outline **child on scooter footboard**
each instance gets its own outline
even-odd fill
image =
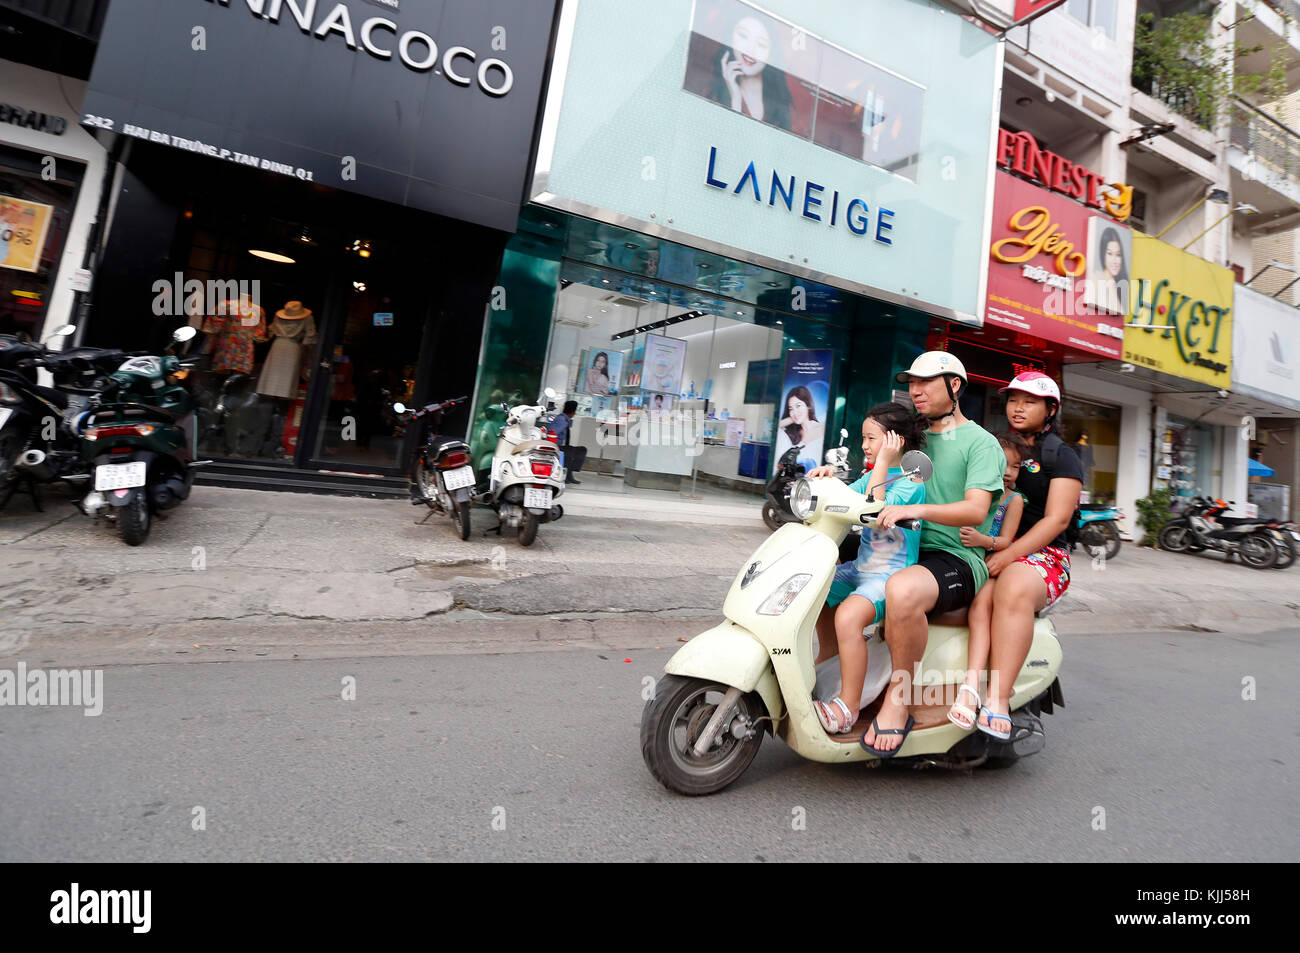
[[[832,646],[838,645],[841,673],[841,693],[827,705],[816,699],[813,705],[823,726],[829,734],[847,734],[857,719],[867,668],[867,646],[863,629],[884,618],[885,582],[893,573],[917,562],[920,545],[920,530],[905,530],[895,527],[885,531],[864,526],[857,558],[838,566],[827,602],[817,622],[819,645],[818,663],[836,653]],[[869,496],[877,487],[902,473],[899,463],[904,452],[924,448],[926,421],[898,403],[885,403],[872,408],[864,420],[862,430],[864,459],[873,468],[849,488]],[[926,485],[901,478],[884,489],[886,503],[892,505],[924,504]],[[834,477],[834,467],[824,466],[810,472],[808,478]]]

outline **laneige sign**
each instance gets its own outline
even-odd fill
[[[556,7],[553,0],[232,0],[117,0],[109,6],[84,104],[83,125],[201,156],[203,162],[224,162],[362,194],[507,231],[516,228]]]
[[[434,70],[439,64],[439,47],[432,35],[417,29],[401,30],[394,20],[373,15],[356,23],[347,4],[339,1],[332,6],[312,0],[242,0],[252,15],[272,24],[279,24],[284,13],[303,34],[327,41],[332,37],[340,38],[351,51],[363,50],[377,59],[390,60],[395,56],[408,68],[416,72]],[[493,96],[505,96],[514,85],[513,73],[507,63],[496,57],[485,58],[474,67],[478,54],[467,46],[451,45],[442,52],[440,72],[458,86],[468,86],[476,80],[479,88]],[[494,39],[504,49],[504,27],[497,27]],[[231,6],[231,0],[202,0],[226,7]],[[392,8],[400,9],[394,0]]]

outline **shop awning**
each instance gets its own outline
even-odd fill
[[[1274,469],[1269,467],[1254,459],[1248,460],[1248,476],[1272,477],[1275,473]]]

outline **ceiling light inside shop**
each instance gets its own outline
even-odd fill
[[[248,253],[252,255],[272,262],[293,264],[296,263],[295,259],[285,255],[270,251],[255,249],[249,249]]]

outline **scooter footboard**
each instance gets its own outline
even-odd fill
[[[664,667],[667,674],[706,679],[737,688],[746,693],[756,691],[762,699],[769,715],[775,722],[785,715],[783,698],[765,646],[748,629],[727,621],[694,637],[675,653]]]

